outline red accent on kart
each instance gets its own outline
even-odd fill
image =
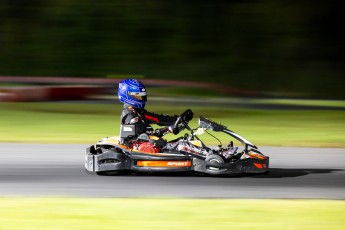
[[[142,152],[153,153],[158,153],[160,152],[160,148],[156,146],[155,147],[152,143],[146,142],[142,143],[141,143],[138,148],[138,150]]]
[[[253,163],[255,167],[260,169],[265,168],[266,168],[266,164]]]
[[[184,151],[189,153],[198,154],[200,155],[200,152],[197,152],[186,146],[185,146],[179,151]]]
[[[151,116],[150,116],[146,114],[145,113],[145,118],[149,120],[154,121],[158,123],[159,122],[158,118]]]

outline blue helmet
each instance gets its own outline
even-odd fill
[[[119,100],[123,103],[129,104],[135,108],[144,108],[147,100],[147,93],[144,85],[142,82],[135,79],[125,79],[127,80],[122,80],[119,84],[118,92]]]

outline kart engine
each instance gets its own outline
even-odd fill
[[[159,153],[161,150],[161,148],[149,142],[144,142],[140,144],[138,148],[139,151],[150,153]]]

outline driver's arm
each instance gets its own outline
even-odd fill
[[[164,114],[158,114],[150,112],[147,111],[143,109],[144,110],[140,110],[141,117],[144,118],[146,124],[156,124],[162,126],[166,126],[166,127],[158,129],[155,130],[152,134],[160,137],[170,132],[170,133],[174,133],[175,135],[179,133],[181,127],[173,127],[179,117],[179,116],[176,115],[172,116]],[[193,112],[189,109],[188,109],[181,115],[183,120],[187,122],[191,120],[193,117]]]
[[[152,124],[156,124],[160,126],[168,126],[173,125],[176,121],[178,117],[179,116],[175,116],[177,115],[172,116],[164,114],[158,114],[146,111],[142,114],[144,118],[147,122],[147,123]]]

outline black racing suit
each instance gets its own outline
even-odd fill
[[[177,115],[173,116],[162,114],[158,114],[146,111],[145,109],[138,109],[131,106],[125,103],[121,116],[121,124],[126,125],[135,125],[135,137],[137,137],[141,134],[146,133],[146,134],[161,137],[166,134],[170,132],[177,134],[179,131],[175,133],[174,129],[170,131],[168,126],[174,125],[178,117]],[[181,144],[181,149],[178,149],[182,152],[191,153],[199,155],[207,155],[210,150],[211,149],[207,148],[193,146],[187,142],[179,143],[179,138],[175,140],[165,144],[165,146],[162,146],[164,150],[170,151],[173,150],[177,150],[179,144]],[[149,124],[156,124],[162,126],[166,127],[154,130]],[[190,110],[191,114],[193,112]]]
[[[163,114],[158,114],[146,111],[145,109],[138,109],[131,106],[125,103],[121,116],[121,124],[130,125],[135,125],[136,129],[135,128],[136,137],[143,133],[160,137],[170,132],[168,126],[173,126],[179,116],[171,116]],[[160,126],[166,126],[166,127],[154,130],[152,128],[149,124],[156,124]]]

